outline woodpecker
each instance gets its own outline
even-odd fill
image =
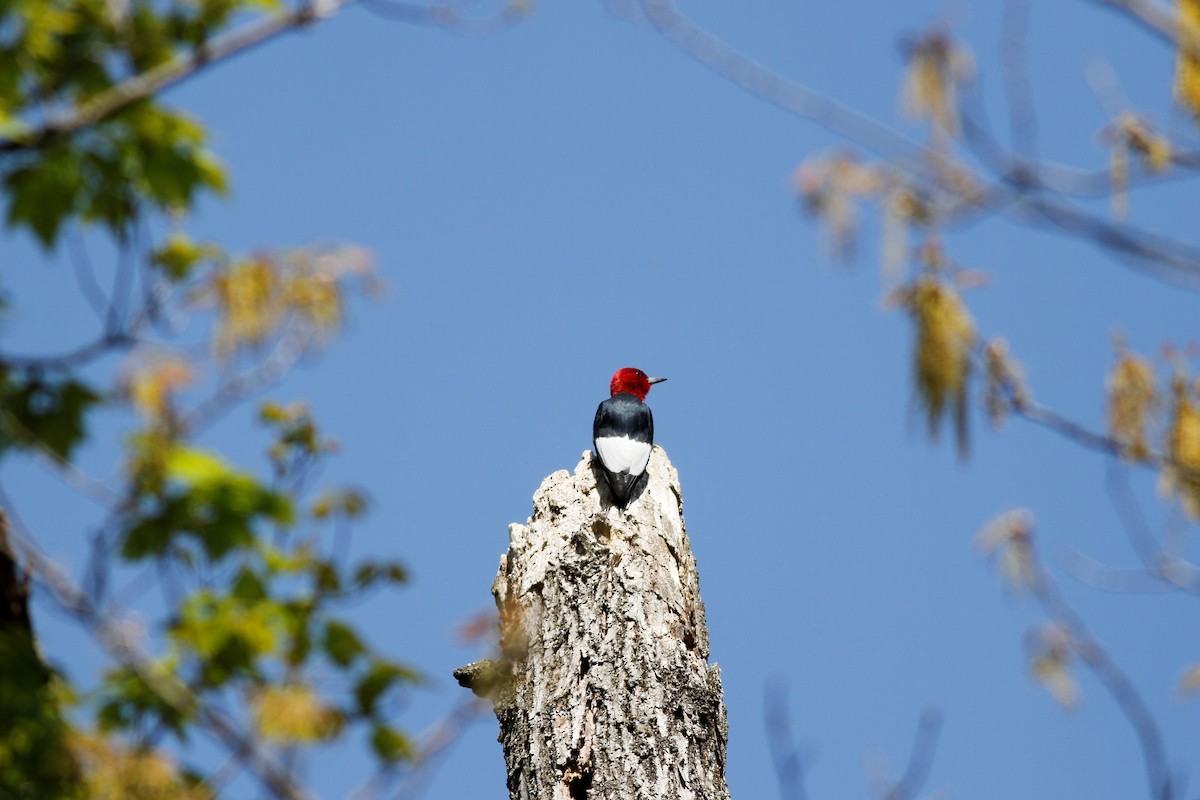
[[[600,403],[595,416],[593,428],[593,444],[608,484],[619,507],[624,508],[627,504],[633,489],[646,469],[653,443],[653,418],[649,407],[643,402],[652,385],[667,379],[648,377],[641,369],[623,368],[615,373],[610,382],[610,398]]]

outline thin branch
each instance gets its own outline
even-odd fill
[[[1136,20],[1168,42],[1178,46],[1187,47],[1192,53],[1200,55],[1200,31],[1179,26],[1177,11],[1173,6],[1153,0],[1091,0],[1100,5],[1105,6],[1123,13]]]
[[[138,343],[135,337],[125,332],[108,332],[95,340],[65,353],[46,355],[21,355],[0,353],[0,364],[11,369],[51,371],[64,371],[80,367],[111,351],[127,349]]]
[[[750,58],[701,27],[679,12],[672,0],[640,0],[643,13],[657,31],[687,55],[761,99],[808,120],[851,142],[855,142],[915,172],[922,172],[937,155],[872,118],[862,114]]]
[[[76,281],[82,295],[101,320],[105,319],[109,305],[109,301],[99,284],[81,236],[78,231],[72,231],[67,238],[69,258],[76,277]]]
[[[461,737],[463,732],[474,722],[480,718],[484,711],[491,708],[490,704],[471,696],[468,700],[461,702],[434,725],[426,735],[412,762],[409,772],[402,785],[394,796],[393,800],[415,800],[423,794],[442,758]]]
[[[249,371],[223,379],[215,393],[179,420],[179,431],[192,435],[208,427],[241,400],[264,391],[277,383],[289,373],[306,353],[315,336],[315,332],[301,325],[295,325],[283,335],[267,358]]]
[[[1046,613],[1069,633],[1076,653],[1113,698],[1135,732],[1142,754],[1148,780],[1151,800],[1171,800],[1174,794],[1162,734],[1153,715],[1130,678],[1116,663],[1100,643],[1094,638],[1081,618],[1067,602],[1043,566],[1030,536],[1028,546],[1030,561],[1030,589]]]
[[[783,800],[806,800],[805,767],[798,747],[794,741],[788,709],[786,684],[779,678],[768,682],[764,688],[764,721],[770,753],[775,771],[780,794]]]
[[[61,114],[53,116],[40,125],[0,139],[0,154],[33,149],[56,137],[72,134],[106,120],[126,108],[182,82],[207,67],[235,56],[291,30],[302,27],[333,15],[356,0],[313,0],[294,9],[262,18],[217,38],[191,52],[182,53],[154,68],[128,78],[94,98]]]
[[[942,715],[937,709],[928,708],[921,714],[907,766],[903,775],[885,794],[883,800],[912,800],[923,788],[928,778],[942,724]]]
[[[1162,594],[1176,591],[1177,587],[1165,583],[1161,577],[1142,567],[1125,568],[1108,565],[1073,548],[1065,550],[1056,560],[1060,568],[1073,578],[1087,586],[1098,591],[1116,594]]]
[[[1194,564],[1180,556],[1166,552],[1155,537],[1129,484],[1127,471],[1114,463],[1110,463],[1106,477],[1107,492],[1132,548],[1142,562],[1146,573],[1171,587],[1200,595],[1200,569]]]
[[[1012,149],[1024,159],[1037,163],[1037,122],[1028,67],[1027,43],[1029,24],[1029,0],[1005,0],[1001,45],[1001,60],[1005,93],[1008,105],[1010,133]]]
[[[837,135],[877,153],[915,176],[928,175],[945,164],[945,157],[906,138],[889,127],[836,102],[830,98],[751,59],[682,15],[671,0],[640,0],[643,13],[657,31],[680,50],[757,97],[823,127]],[[988,207],[1019,222],[1039,224],[1090,240],[1119,256],[1134,269],[1156,279],[1193,291],[1200,291],[1200,247],[1125,224],[1115,223],[1028,191],[1030,179],[1012,168],[1013,160],[1007,156],[1000,183],[987,196]],[[968,170],[968,176],[980,183],[987,183]]]
[[[1118,223],[1106,218],[1084,212],[1063,202],[1056,202],[1045,197],[1022,194],[1010,215],[1089,240],[1111,254],[1118,256],[1133,269],[1163,282],[1189,291],[1200,292],[1200,247],[1125,223]]]

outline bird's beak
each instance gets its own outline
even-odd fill
[[[661,377],[653,377],[647,379],[649,384],[653,385],[654,384],[666,381],[668,379]]]

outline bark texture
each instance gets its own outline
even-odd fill
[[[684,526],[679,478],[663,450],[655,447],[645,481],[624,511],[614,506],[591,452],[585,452],[573,475],[563,470],[548,477],[534,496],[534,515],[523,525],[510,525],[510,548],[502,558],[493,591],[500,612],[503,656],[499,661],[478,662],[455,672],[460,682],[494,702],[506,761],[510,796],[513,800],[641,800],[652,798],[726,800],[725,762],[727,727],[718,666],[708,664],[709,644],[696,566]]]

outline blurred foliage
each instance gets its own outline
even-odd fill
[[[303,765],[296,751],[340,743],[357,730],[384,770],[413,755],[411,738],[394,724],[395,697],[421,680],[414,670],[376,649],[342,609],[380,587],[403,585],[408,572],[397,562],[349,559],[344,537],[365,518],[369,503],[360,489],[312,485],[322,462],[338,450],[304,404],[263,403],[257,418],[269,436],[262,470],[243,468],[195,442],[201,430],[285,375],[293,363],[336,334],[346,314],[349,280],[370,288],[371,256],[359,247],[267,249],[241,256],[187,234],[188,214],[202,196],[225,193],[229,181],[201,122],[141,92],[146,80],[185,63],[206,64],[211,44],[238,27],[279,19],[290,9],[271,0],[0,0],[0,178],[9,229],[51,250],[62,249],[66,235],[108,239],[142,292],[101,298],[102,337],[64,356],[0,358],[0,456],[49,455],[51,465],[106,503],[87,583],[77,589],[61,571],[43,574],[51,595],[103,643],[112,663],[96,685],[76,693],[40,659],[28,621],[0,628],[0,796],[22,798],[188,799],[217,796],[222,760],[198,769],[179,767],[178,756],[212,751],[191,749],[203,731],[255,777],[266,794],[292,796]],[[86,477],[73,462],[90,441],[104,439],[94,422],[102,406],[134,425],[124,441],[123,467],[107,482]],[[104,589],[108,581],[145,565],[163,586],[166,608],[145,619],[122,608]],[[216,357],[177,342],[186,318],[190,340],[204,332]],[[113,375],[100,357],[130,351]]]
[[[24,374],[6,369],[0,362],[0,457],[13,448],[45,450],[58,459],[69,460],[75,447],[86,438],[85,417],[89,410],[100,402],[102,397],[81,381],[71,378],[52,379],[34,372]]]
[[[902,90],[902,104],[907,113],[916,118],[930,121],[935,131],[944,136],[953,137],[959,135],[959,98],[963,85],[971,80],[974,74],[974,59],[970,52],[945,33],[933,31],[917,39],[909,45],[906,70]]]

